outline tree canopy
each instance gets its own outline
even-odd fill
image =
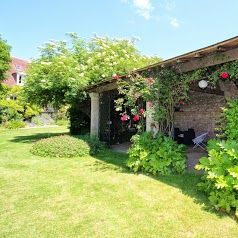
[[[6,72],[10,69],[9,63],[11,62],[10,52],[11,48],[6,42],[6,41],[1,38],[1,35],[0,37],[0,82],[3,81],[7,78]]]
[[[125,74],[131,71],[159,61],[160,60],[157,56],[149,57],[141,54],[135,45],[136,39],[100,37],[95,35],[88,41],[80,37],[75,33],[68,33],[69,41],[61,40],[51,40],[44,43],[42,47],[39,46],[40,58],[32,60],[28,70],[24,89],[28,99],[41,105],[45,105],[50,102],[56,107],[71,102],[78,94],[79,90],[88,85],[108,79],[113,78],[113,76]]]

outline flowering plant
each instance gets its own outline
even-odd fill
[[[180,105],[184,105],[184,100],[180,99],[179,102]]]
[[[140,114],[144,114],[145,112],[145,110],[141,108],[140,110]]]
[[[169,135],[172,131],[172,123],[174,119],[174,112],[177,105],[183,105],[188,98],[189,85],[197,83],[201,78],[205,78],[209,82],[211,86],[216,87],[216,83],[221,77],[225,79],[229,77],[232,80],[238,85],[237,79],[238,77],[238,65],[237,61],[233,61],[222,64],[218,67],[211,66],[206,68],[206,67],[192,71],[183,73],[178,73],[179,68],[173,67],[162,68],[158,66],[152,70],[143,71],[141,74],[135,73],[128,76],[126,80],[117,80],[119,92],[126,99],[122,101],[117,100],[116,107],[124,108],[131,111],[133,115],[139,115],[140,119],[150,115],[156,123],[158,131],[165,132]],[[148,102],[149,110],[144,111],[143,103]],[[139,126],[143,120],[140,120]]]
[[[149,76],[145,72],[145,75],[140,75],[136,73],[129,76],[128,80],[117,80],[119,92],[125,99],[123,102],[120,98],[116,102],[116,107],[123,107],[128,109],[134,115],[133,120],[134,122],[141,121],[137,124],[137,128],[144,130],[145,128],[145,122],[144,118],[149,115],[152,116],[153,120],[157,123],[159,131],[167,132],[171,130],[171,123],[173,120],[174,107],[180,103],[184,102],[181,98],[187,99],[186,90],[189,87],[180,80],[178,75],[174,71],[167,69],[159,69],[153,72],[149,72]],[[148,102],[149,110],[144,110],[144,105],[146,101]]]
[[[224,79],[228,78],[229,74],[226,72],[222,72],[221,75],[222,78]]]
[[[128,115],[124,114],[121,118],[121,121],[126,121],[128,119]]]
[[[135,121],[135,122],[140,120],[139,115],[137,114],[133,117],[133,121]]]

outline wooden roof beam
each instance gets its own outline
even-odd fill
[[[228,62],[233,61],[238,59],[238,48],[236,48],[222,53],[216,57],[216,55],[210,55],[206,56],[202,59],[195,59],[191,61],[183,63],[180,67],[178,67],[176,71],[179,73],[187,72],[211,66]]]

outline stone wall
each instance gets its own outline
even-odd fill
[[[195,136],[198,136],[204,132],[209,131],[209,135],[208,139],[215,137],[215,128],[216,126],[215,122],[217,118],[218,119],[221,112],[221,108],[226,106],[226,97],[233,98],[238,98],[238,92],[237,88],[233,82],[227,80],[219,82],[222,91],[224,91],[224,96],[194,91],[189,91],[189,100],[181,107],[180,111],[176,112],[175,113],[174,127],[178,128],[182,131],[185,131],[191,128],[193,128],[195,132]]]

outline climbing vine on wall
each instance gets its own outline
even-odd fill
[[[115,107],[117,111],[121,111],[122,116],[121,120],[128,120],[128,110],[133,116],[133,120],[139,122],[138,125],[139,129],[142,128],[143,118],[149,115],[153,117],[153,122],[150,128],[157,127],[158,131],[166,133],[167,135],[171,135],[173,125],[174,113],[175,107],[184,104],[188,99],[189,101],[188,94],[189,89],[192,84],[197,84],[199,80],[204,79],[209,83],[211,88],[215,88],[219,79],[225,80],[229,79],[234,81],[234,83],[238,84],[238,62],[236,61],[225,63],[214,67],[212,66],[184,73],[177,73],[179,65],[177,67],[177,71],[175,67],[161,68],[159,65],[157,68],[144,71],[141,74],[137,73],[133,73],[122,79],[117,77],[115,80],[117,80],[118,88],[121,97],[115,101]],[[143,103],[141,103],[146,101],[148,104],[147,111],[143,107]]]
[[[155,70],[147,73],[143,73],[143,75],[137,74],[133,74],[128,76],[127,80],[117,80],[118,85],[119,93],[124,96],[116,101],[116,108],[122,111],[122,116],[127,114],[126,110],[130,109],[133,116],[133,121],[139,121],[138,127],[142,128],[141,122],[142,124],[143,122],[142,118],[146,116],[151,115],[155,123],[150,124],[152,128],[156,126],[159,131],[166,132],[171,132],[172,126],[171,122],[173,121],[174,111],[175,106],[183,103],[187,98],[188,84],[184,83],[184,79],[178,75],[175,71],[169,69],[165,69],[161,70]],[[146,111],[142,106],[143,101],[149,102],[148,103],[149,110]]]

